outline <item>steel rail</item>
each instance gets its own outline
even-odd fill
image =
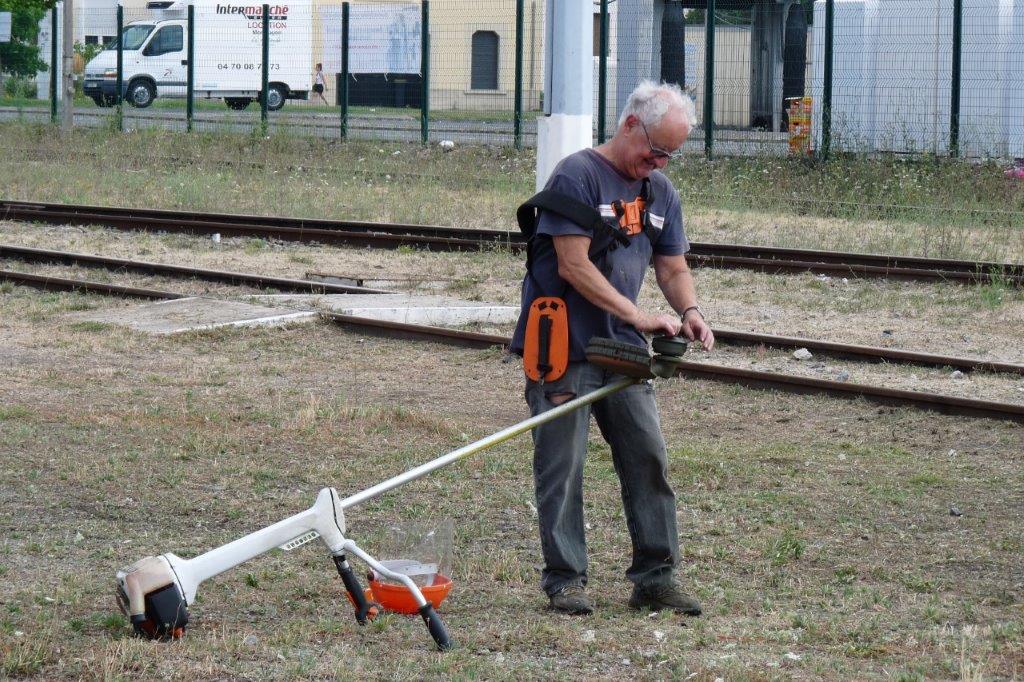
[[[193,217],[188,213],[175,218],[150,215],[140,215],[55,211],[46,209],[28,210],[21,208],[5,207],[9,210],[0,209],[0,216],[24,220],[36,220],[55,224],[98,225],[125,230],[153,232],[173,232],[191,234],[220,234],[225,236],[258,237],[270,240],[308,242],[337,245],[364,246],[376,248],[423,247],[439,251],[479,251],[483,246],[480,240],[463,238],[411,234],[401,231],[390,233],[382,230],[340,229],[322,229],[303,225],[296,227],[255,224],[242,222],[223,222]]]
[[[408,235],[414,237],[452,239],[476,249],[480,248],[480,243],[521,245],[525,243],[521,235],[507,231],[410,224],[395,224],[358,221],[300,218],[221,213],[206,213],[156,209],[143,209],[17,201],[0,201],[0,215],[13,219],[24,220],[42,219],[51,222],[67,221],[72,224],[100,223],[107,220],[113,223],[120,219],[127,219],[133,225],[150,221],[168,221],[173,225],[205,224],[234,225],[245,227],[267,227],[354,233],[372,233],[390,235]]]
[[[756,388],[765,388],[800,394],[823,395],[846,398],[862,398],[871,402],[892,406],[909,407],[955,415],[990,418],[1024,423],[1024,405],[989,401],[845,382],[840,382],[769,372],[742,369],[713,364],[683,361],[677,370],[680,376],[710,380]],[[509,345],[511,339],[504,336],[463,332],[451,329],[375,320],[324,312],[322,317],[343,327],[384,335],[429,340],[468,347],[481,348]]]
[[[946,282],[972,284],[983,284],[1002,283],[1016,287],[1024,286],[1024,276],[1007,275],[1002,272],[980,270],[976,272],[935,270],[912,267],[898,267],[806,261],[780,260],[756,257],[718,256],[687,254],[687,260],[692,265],[712,268],[753,270],[769,274],[808,273],[840,277],[869,278],[929,282]]]
[[[24,286],[45,290],[68,291],[85,291],[95,293],[161,300],[167,300],[185,298],[183,294],[159,290],[124,286],[91,281],[70,279],[5,270],[0,270],[0,280],[5,280]]]
[[[12,201],[0,201],[0,216],[21,220],[37,220],[68,224],[98,224],[123,229],[264,237],[274,239],[389,248],[416,246],[441,251],[474,251],[497,245],[518,252],[525,246],[522,235],[507,231],[420,225],[175,211],[159,209],[136,209]],[[688,260],[696,266],[756,270],[772,274],[809,272],[837,276],[965,283],[1000,283],[1012,286],[1024,286],[1024,264],[958,260],[717,243],[692,242]]]
[[[780,336],[716,328],[713,331],[717,341],[727,345],[760,346],[779,348],[806,348],[825,356],[856,361],[914,365],[928,367],[949,367],[969,371],[984,371],[1024,375],[1024,364],[926,353],[889,348],[839,343],[808,338]]]
[[[830,251],[781,247],[721,243],[691,242],[690,254],[712,256],[726,256],[769,259],[847,265],[851,264],[889,268],[902,268],[932,270],[944,272],[960,272],[974,274],[980,272],[997,272],[1013,277],[1024,276],[1024,264],[983,261],[974,261],[881,254]]]
[[[285,278],[227,271],[205,269],[144,261],[138,261],[85,254],[0,244],[0,258],[9,258],[29,262],[46,262],[104,268],[110,270],[208,281],[223,282],[235,285],[249,285],[259,288],[271,288],[282,291],[316,293],[363,294],[388,294],[394,292],[363,287],[334,284],[308,280]]]

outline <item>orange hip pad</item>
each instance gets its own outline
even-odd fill
[[[523,356],[524,370],[528,378],[534,381],[554,381],[562,377],[567,369],[569,352],[569,334],[567,308],[564,300],[558,297],[537,297],[530,306],[525,333]]]

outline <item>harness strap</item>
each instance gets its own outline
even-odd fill
[[[599,210],[570,196],[554,190],[542,190],[522,204],[517,210],[517,221],[521,232],[528,240],[526,263],[527,272],[532,277],[533,250],[532,243],[535,236],[536,224],[541,211],[550,211],[592,232],[592,242],[587,256],[594,262],[604,254],[613,239],[626,248],[630,243],[629,236],[603,218]]]

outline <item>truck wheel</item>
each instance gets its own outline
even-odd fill
[[[146,108],[151,104],[155,98],[156,94],[154,86],[147,81],[136,81],[131,83],[128,89],[128,100],[131,105],[137,108]]]
[[[224,99],[228,108],[239,111],[244,110],[249,106],[252,101],[252,98],[238,97],[240,98],[230,97]]]
[[[279,84],[271,84],[268,89],[267,106],[268,110],[273,111],[280,110],[284,105],[287,94],[286,88]]]

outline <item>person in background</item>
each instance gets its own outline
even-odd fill
[[[324,95],[325,79],[322,69],[322,63],[316,63],[316,70],[314,78],[313,91],[325,105],[329,104]]]

